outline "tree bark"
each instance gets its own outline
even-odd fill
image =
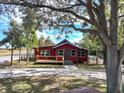
[[[26,59],[27,63],[29,60],[29,48],[27,48]]]
[[[13,47],[12,45],[11,52],[11,60],[10,65],[12,65],[13,59]]]
[[[119,59],[119,55],[116,47],[114,46],[110,46],[112,47],[108,46],[107,49],[107,58],[106,67],[107,81],[107,93],[122,93],[121,90],[121,66],[119,61],[121,61]]]
[[[21,46],[19,49],[19,64],[21,60]]]
[[[14,46],[13,43],[13,39],[12,41],[11,44],[12,42],[11,49],[11,60],[10,65],[12,65],[13,59],[13,49],[14,51],[13,46]]]
[[[104,55],[103,64],[106,70],[106,68],[107,56],[107,48],[105,44],[104,46],[104,50],[103,57]]]
[[[107,49],[107,64],[106,62],[107,66],[106,64],[107,81],[107,93],[122,93],[121,90],[121,63],[120,56],[118,52],[118,0],[111,0],[110,5],[111,9],[110,12],[111,10],[110,21],[110,34],[109,38],[110,42],[110,45],[107,45],[106,43]]]
[[[98,64],[98,51],[96,49],[96,64]]]

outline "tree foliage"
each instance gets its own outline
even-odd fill
[[[23,40],[24,36],[23,31],[23,27],[16,22],[15,20],[11,20],[10,25],[10,27],[7,32],[6,30],[4,33],[6,36],[3,40],[0,41],[1,45],[1,46],[5,44],[5,43],[9,43],[12,47],[12,43],[13,43],[13,47],[16,48],[22,47],[26,45],[24,44],[25,42]]]
[[[96,55],[96,52],[102,52],[103,50],[102,42],[100,41],[99,37],[95,37],[94,39],[91,39],[88,34],[85,34],[81,41],[80,42],[80,46],[89,50],[89,54],[94,55]]]
[[[38,46],[38,42],[36,33],[37,27],[37,21],[35,13],[35,10],[30,8],[26,7],[25,12],[25,16],[23,18],[23,24],[25,33],[26,41],[26,45],[28,48],[37,47]]]
[[[2,41],[1,39],[0,44],[3,45],[6,43],[9,43],[11,46],[11,60],[10,65],[12,65],[13,57],[13,52],[14,48],[21,48],[25,46],[25,43],[23,39],[24,37],[22,26],[18,24],[15,20],[11,20],[10,24],[10,28],[9,31],[4,32],[4,33],[6,36]],[[21,55],[21,52],[20,53]]]
[[[51,46],[55,44],[53,42],[50,38],[50,36],[49,36],[45,39],[42,34],[41,37],[39,39],[38,45],[41,47],[47,46]]]

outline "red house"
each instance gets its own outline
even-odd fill
[[[86,49],[80,48],[73,44],[67,40],[66,39],[57,44],[53,46],[48,46],[35,48],[35,56],[36,62],[43,62],[48,63],[46,62],[51,63],[57,63],[61,62],[59,63],[63,62],[61,63],[72,61],[74,63],[85,62],[85,64],[88,60],[88,50]]]

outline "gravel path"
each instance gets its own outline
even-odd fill
[[[16,68],[0,69],[0,78],[10,78],[14,77],[27,76],[42,75],[56,75],[69,76],[73,76],[85,78],[94,78],[101,79],[105,80],[106,79],[106,75],[105,72],[88,71],[83,70],[79,70],[74,66],[65,66],[65,68],[26,68],[18,69]],[[124,75],[122,77],[123,79],[123,83],[124,81]]]

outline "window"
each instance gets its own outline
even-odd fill
[[[71,56],[76,56],[76,51],[74,50],[71,51]]]
[[[44,50],[42,50],[41,53],[42,56],[44,56]]]
[[[46,50],[42,50],[41,53],[42,56],[50,56],[50,51]]]
[[[80,51],[79,54],[79,56],[85,56],[85,52],[84,51]]]
[[[50,56],[50,51],[47,50],[46,52],[46,56]]]
[[[63,56],[64,54],[64,50],[58,50],[58,54],[59,56]]]

